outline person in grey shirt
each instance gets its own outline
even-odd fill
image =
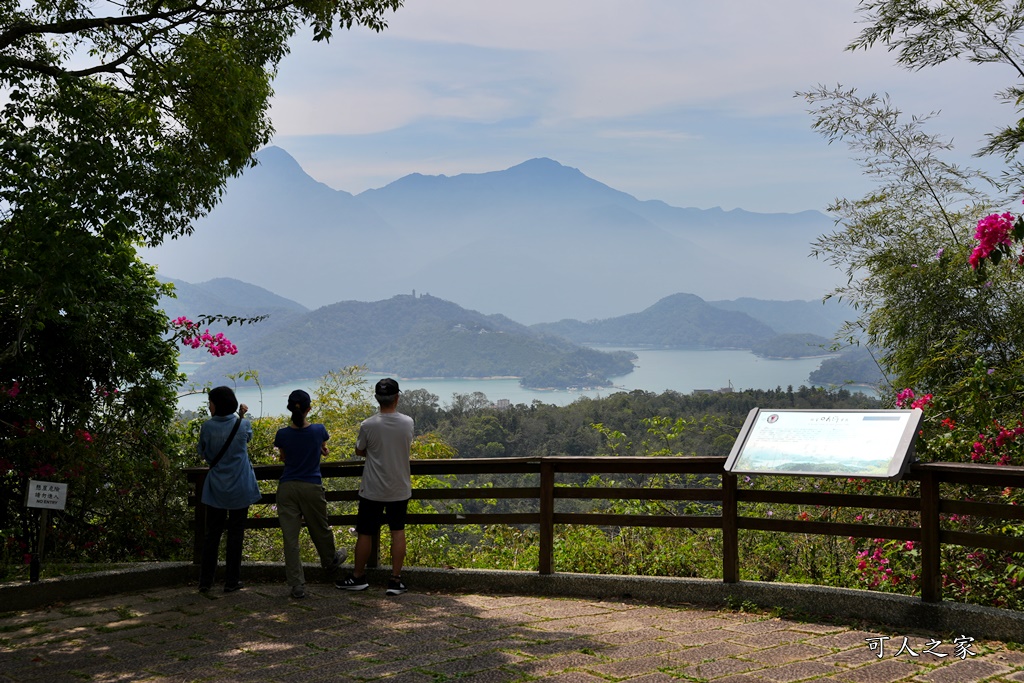
[[[397,411],[400,391],[397,381],[386,377],[375,384],[375,397],[379,405],[379,412],[360,424],[355,449],[356,456],[366,458],[358,495],[358,505],[356,529],[358,535],[354,554],[353,573],[345,579],[336,582],[336,588],[361,592],[368,587],[365,570],[371,552],[373,539],[378,533],[383,523],[387,522],[391,535],[392,574],[385,591],[387,595],[400,595],[408,590],[402,580],[401,573],[406,553],[405,524],[408,503],[411,497],[410,448],[414,435],[414,424],[412,418]]]

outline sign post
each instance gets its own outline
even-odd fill
[[[922,410],[831,410],[763,409],[755,408],[750,411],[724,467],[731,473],[802,476],[900,479],[913,458],[913,447],[923,416]]]
[[[67,483],[61,483],[29,480],[26,495],[26,507],[39,509],[38,523],[39,527],[37,549],[32,554],[30,566],[30,582],[39,582],[41,560],[44,550],[46,532],[49,521],[49,510],[62,510],[66,508],[67,494]]]

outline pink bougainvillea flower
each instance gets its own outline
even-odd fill
[[[909,388],[906,388],[898,392],[896,399],[896,407],[902,408],[909,401],[915,399],[915,394],[913,390]]]
[[[969,257],[969,263],[973,269],[977,269],[983,259],[987,258],[1001,246],[1010,247],[1012,240],[1011,235],[1015,216],[1007,212],[1002,214],[992,214],[979,220],[975,234],[978,243]]]
[[[933,398],[933,394],[929,393],[922,396],[913,401],[911,405],[911,409],[923,409],[931,403]]]

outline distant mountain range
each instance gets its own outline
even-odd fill
[[[656,200],[641,201],[548,158],[533,159],[501,171],[451,176],[408,175],[386,186],[353,195],[315,181],[282,148],[268,147],[258,153],[259,164],[227,184],[222,203],[196,224],[194,234],[141,252],[166,275],[196,283],[214,274],[253,283],[311,308],[348,300],[377,301],[399,294],[428,293],[474,310],[506,315],[527,325],[571,317],[586,320],[631,314],[649,303],[680,292],[690,292],[708,301],[756,296],[763,300],[820,300],[840,279],[838,272],[808,256],[811,242],[834,227],[831,218],[814,210],[793,214],[761,214],[738,210],[677,208]]]
[[[178,297],[161,302],[169,317],[215,314],[248,317],[267,315],[265,321],[221,330],[240,348],[239,355],[215,359],[190,349],[182,358],[202,364],[193,377],[196,382],[224,382],[225,375],[255,368],[266,385],[320,377],[330,370],[360,364],[375,372],[388,372],[400,377],[469,377],[514,376],[530,387],[607,387],[610,377],[626,374],[632,369],[633,354],[626,352],[605,353],[585,346],[593,344],[679,348],[756,348],[763,356],[790,357],[821,355],[823,346],[843,322],[846,308],[814,302],[732,301],[709,303],[692,294],[674,294],[638,313],[597,321],[567,320],[526,326],[501,315],[485,315],[429,295],[401,295],[375,302],[344,301],[310,311],[302,305],[260,287],[227,277],[196,284],[173,280]]]

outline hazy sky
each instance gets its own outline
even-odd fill
[[[1015,79],[1007,67],[953,63],[913,74],[900,69],[885,48],[850,53],[843,48],[860,32],[854,0],[585,0],[407,0],[381,35],[363,29],[337,33],[330,44],[313,44],[304,31],[278,73],[272,114],[277,133],[274,143],[289,151],[310,175],[336,189],[355,193],[382,186],[412,172],[450,175],[501,170],[533,157],[549,157],[640,199],[661,199],[675,206],[785,212],[825,208],[835,196],[858,197],[870,188],[844,147],[830,146],[813,130],[805,102],[793,94],[819,84],[855,87],[863,94],[887,92],[906,114],[942,113],[929,131],[954,139],[964,163],[990,130],[1014,117],[1011,107],[997,103],[992,94]]]

